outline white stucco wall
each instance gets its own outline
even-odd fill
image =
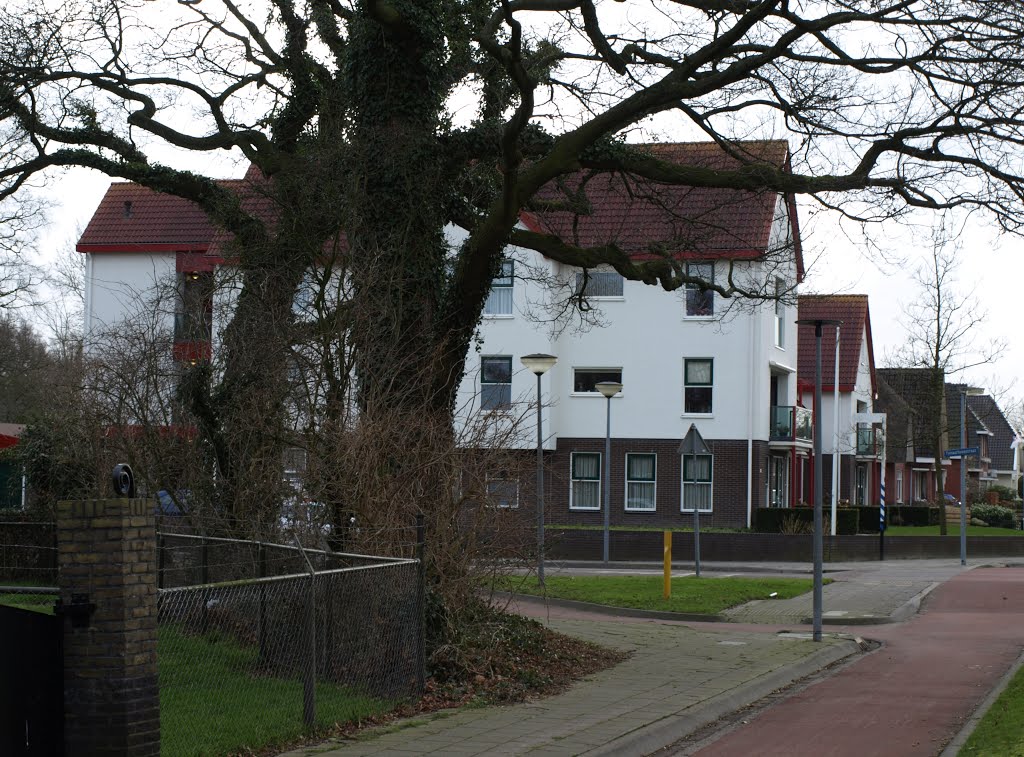
[[[870,356],[868,350],[866,329],[862,329],[860,340],[860,347],[856,380],[853,391],[839,392],[839,435],[838,450],[840,454],[853,454],[856,447],[856,424],[853,419],[858,401],[866,403],[866,412],[874,412],[874,399],[872,392]],[[837,448],[835,431],[834,394],[832,390],[825,390],[822,397],[822,448],[824,453],[833,454]],[[803,396],[803,404],[809,408],[813,408],[813,392],[806,392]],[[823,376],[823,384],[831,385],[834,379],[833,375]]]
[[[785,401],[781,404],[796,405],[796,306],[788,305],[784,313],[785,331],[782,346],[775,346],[775,302],[757,303],[715,297],[714,319],[685,317],[685,291],[670,292],[638,282],[624,281],[623,297],[594,299],[600,323],[580,331],[573,323],[559,330],[550,323],[531,320],[527,313],[540,314],[539,305],[555,296],[544,282],[520,278],[520,271],[544,272],[564,281],[574,281],[575,270],[552,263],[530,251],[510,248],[508,256],[518,261],[511,317],[484,317],[479,328],[479,346],[469,353],[458,403],[461,413],[470,414],[478,408],[480,359],[485,356],[511,356],[513,365],[512,398],[522,404],[509,415],[518,416],[536,400],[536,378],[519,363],[521,355],[539,352],[555,355],[559,362],[542,378],[546,447],[554,448],[555,437],[604,437],[608,402],[602,395],[573,393],[574,369],[621,368],[623,392],[611,401],[612,435],[618,438],[682,438],[693,422],[707,439],[768,439],[771,372],[784,374]],[[684,413],[684,358],[713,358],[713,413],[696,415]],[[792,253],[783,263],[737,262],[732,273],[735,280],[749,284],[782,277],[790,287],[797,277]],[[771,244],[792,250],[791,229],[784,204],[780,203]],[[729,264],[722,261],[715,266],[715,281],[725,283]],[[526,433],[520,446],[530,447],[536,442]],[[531,429],[535,427],[532,415],[527,417]]]
[[[85,330],[87,337],[98,337],[105,331],[127,320],[144,317],[148,323],[154,323],[172,330],[175,302],[173,289],[176,277],[175,253],[144,254],[140,253],[87,253],[85,311]]]

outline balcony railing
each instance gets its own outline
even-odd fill
[[[856,432],[856,454],[859,456],[871,456],[876,457],[880,455],[882,446],[882,434],[881,429],[859,423]]]
[[[812,441],[812,424],[813,414],[811,410],[806,408],[790,406],[772,406],[770,420],[770,441]]]

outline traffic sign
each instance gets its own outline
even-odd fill
[[[949,458],[956,457],[977,456],[981,453],[979,447],[975,446],[976,447],[969,447],[946,450],[944,453],[944,457]]]

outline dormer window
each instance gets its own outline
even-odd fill
[[[129,200],[123,202],[123,214],[124,218],[132,218],[133,214],[133,202]]]

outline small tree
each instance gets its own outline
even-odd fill
[[[914,277],[920,292],[918,298],[903,305],[908,340],[895,358],[902,366],[926,369],[928,373],[927,390],[922,405],[927,408],[927,416],[919,419],[917,427],[922,430],[934,453],[934,490],[932,500],[939,503],[940,534],[947,534],[943,458],[949,433],[960,428],[959,423],[951,427],[947,416],[945,387],[946,377],[995,361],[1003,345],[999,341],[985,343],[977,333],[986,316],[971,292],[964,293],[957,288],[957,269],[963,254],[960,242],[951,240],[945,226],[939,226],[933,232],[929,257],[916,271]]]

